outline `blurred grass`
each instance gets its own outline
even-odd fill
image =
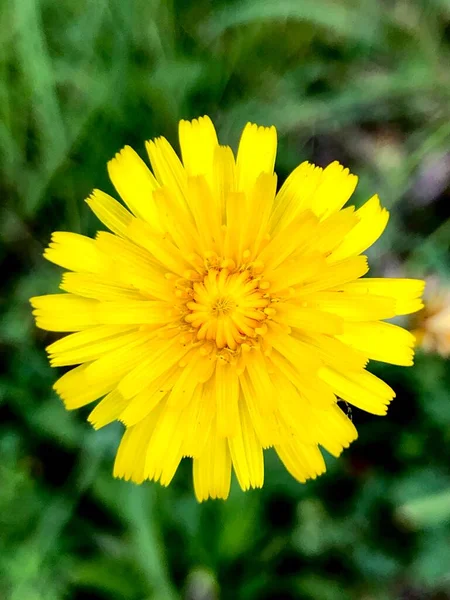
[[[43,348],[53,337],[33,328],[27,298],[56,289],[59,274],[40,257],[53,229],[93,232],[97,226],[82,202],[94,186],[111,191],[104,163],[127,142],[142,153],[144,140],[163,133],[175,144],[177,120],[207,113],[215,120],[222,140],[236,146],[240,130],[247,120],[276,125],[280,135],[277,169],[281,179],[302,160],[313,160],[323,165],[337,158],[361,176],[356,203],[377,191],[392,213],[387,233],[371,252],[374,273],[423,275],[433,271],[449,279],[450,2],[446,0],[296,0],[225,2],[170,0],[80,0],[15,0],[0,3],[0,152],[2,296],[1,346],[5,368],[0,381],[0,598],[19,600],[105,599],[208,600],[216,598],[338,600],[442,600],[450,597],[450,546],[449,491],[450,405],[448,360],[419,354],[413,370],[373,365],[399,394],[385,420],[352,411],[361,437],[320,480],[303,486],[291,480],[269,451],[265,489],[243,495],[234,484],[229,502],[198,505],[192,495],[189,463],[185,463],[169,490],[150,484],[139,487],[111,479],[112,463],[121,427],[112,426],[101,432],[90,431],[81,414],[67,413],[50,389],[57,375],[47,365]]]

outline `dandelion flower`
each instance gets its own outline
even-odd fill
[[[413,320],[413,333],[417,341],[417,345],[421,347],[425,352],[432,353],[437,353],[445,358],[450,356],[450,287],[443,282],[437,277],[429,277],[427,281],[426,289],[424,297],[425,304],[423,309],[417,314]]]
[[[146,144],[153,173],[129,146],[108,163],[109,176],[126,207],[105,193],[96,189],[86,202],[111,233],[100,231],[94,239],[70,232],[55,232],[44,257],[69,271],[63,274],[60,293],[31,299],[38,328],[70,334],[47,347],[52,366],[76,366],[64,374],[53,387],[70,410],[102,398],[88,417],[95,429],[119,419],[126,428],[115,459],[114,475],[138,483],[148,479],[169,485],[183,457],[192,457],[194,489],[198,500],[228,497],[232,467],[242,490],[261,487],[264,479],[263,450],[273,447],[289,473],[301,483],[326,471],[322,448],[336,457],[358,436],[354,425],[339,408],[338,399],[375,414],[384,415],[395,392],[366,369],[369,358],[400,365],[412,365],[414,335],[383,320],[420,310],[423,283],[419,280],[364,278],[369,268],[363,252],[381,236],[389,217],[375,195],[359,209],[344,207],[355,189],[357,178],[335,162],[323,169],[304,161],[289,176],[278,192],[274,167],[277,142],[276,129],[247,124],[242,134],[236,158],[229,147],[219,145],[212,121],[207,117],[179,124],[182,162],[162,136]]]

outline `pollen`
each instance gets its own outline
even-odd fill
[[[250,268],[233,268],[228,267],[206,268],[201,281],[192,283],[185,282],[186,287],[190,286],[192,300],[186,303],[187,313],[184,318],[185,322],[190,324],[198,340],[213,341],[218,349],[226,348],[235,351],[244,343],[248,343],[250,339],[255,339],[259,335],[256,330],[261,328],[261,323],[267,319],[267,315],[264,311],[271,301],[266,289],[261,289],[262,276],[255,276]],[[230,259],[220,259],[220,264],[231,265]]]

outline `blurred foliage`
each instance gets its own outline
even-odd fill
[[[104,163],[127,142],[142,153],[144,140],[163,133],[175,144],[177,120],[207,113],[214,119],[223,140],[235,146],[245,121],[277,125],[280,137],[277,170],[281,179],[303,159],[325,164],[336,158],[360,175],[357,204],[376,191],[391,211],[390,227],[371,253],[374,274],[422,276],[432,272],[449,278],[450,86],[450,0],[221,0],[78,0],[4,0],[0,4],[0,117],[2,309],[1,340],[4,370],[0,384],[0,598],[10,600],[160,600],[269,599],[342,600],[444,600],[450,597],[450,364],[439,357],[419,354],[413,369],[372,365],[397,391],[397,397],[385,419],[352,411],[361,438],[318,481],[301,485],[292,480],[269,451],[267,455],[265,489],[242,494],[234,483],[229,501],[197,504],[192,493],[189,462],[183,465],[170,489],[148,484],[139,487],[113,479],[111,472],[120,426],[93,433],[83,419],[87,411],[68,414],[50,389],[57,375],[47,365],[44,348],[54,337],[33,327],[27,297],[56,290],[59,273],[40,257],[53,229],[93,233],[97,225],[82,201],[95,186],[111,192]]]

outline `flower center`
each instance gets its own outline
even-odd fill
[[[185,304],[188,312],[184,317],[185,322],[190,324],[195,331],[195,335],[198,340],[213,341],[219,349],[228,348],[234,351],[240,345],[263,332],[263,322],[267,317],[265,309],[271,302],[260,276],[256,278],[251,268],[247,268],[236,270],[215,267],[207,269],[203,278],[193,282],[190,292],[190,300]]]

